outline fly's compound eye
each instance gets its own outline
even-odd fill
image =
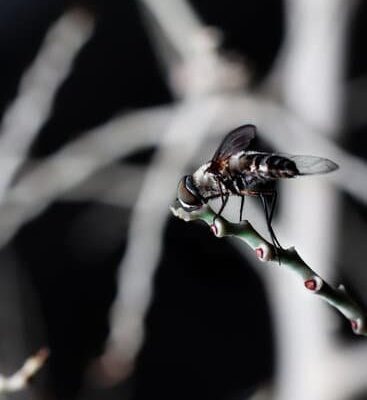
[[[195,186],[193,182],[192,177],[188,175],[183,177],[180,181],[178,185],[177,194],[178,200],[183,208],[187,211],[191,211],[196,210],[202,207],[203,203],[202,199]]]

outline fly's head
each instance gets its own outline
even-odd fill
[[[197,210],[201,208],[206,202],[199,192],[198,188],[196,186],[192,175],[185,175],[179,182],[177,192],[177,199],[184,210],[189,212]]]

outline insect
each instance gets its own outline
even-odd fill
[[[260,199],[265,215],[268,230],[275,249],[282,248],[272,228],[272,220],[277,199],[277,192],[274,186],[276,180],[284,178],[293,178],[299,176],[328,173],[338,168],[337,164],[328,159],[315,156],[301,155],[289,155],[277,153],[269,153],[253,151],[245,151],[256,134],[256,126],[248,124],[234,129],[226,135],[211,160],[200,167],[191,175],[183,176],[178,185],[177,198],[181,206],[187,211],[191,211],[199,209],[211,199],[221,198],[221,206],[213,221],[221,215],[231,195],[241,196],[240,217],[238,219],[242,220],[243,207],[246,196],[254,196]]]

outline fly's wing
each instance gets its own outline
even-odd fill
[[[328,159],[315,156],[303,155],[283,155],[286,157],[295,162],[300,175],[307,175],[322,174],[331,172],[339,168],[337,164],[332,161]]]
[[[237,153],[247,148],[251,140],[255,137],[256,133],[256,126],[249,124],[238,127],[227,134],[218,148],[215,153],[212,159],[212,163],[220,162],[227,159],[232,155]]]

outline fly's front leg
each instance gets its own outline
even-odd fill
[[[239,222],[243,221],[242,220],[243,211],[245,200],[245,196],[243,195],[240,196],[241,198],[240,213],[239,218]]]
[[[229,195],[227,194],[225,195],[223,195],[221,208],[220,209],[215,215],[213,219],[213,224],[215,223],[216,219],[220,216],[224,209],[228,201],[229,197]]]
[[[229,198],[229,194],[228,193],[224,194],[222,188],[220,178],[217,177],[216,179],[219,190],[222,203],[222,204],[219,210],[215,215],[213,219],[213,224],[215,223],[216,219],[220,216],[224,209],[227,203]]]

